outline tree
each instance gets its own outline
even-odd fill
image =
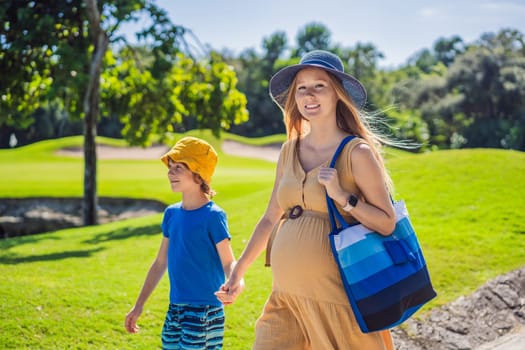
[[[417,66],[423,73],[427,74],[431,73],[435,66],[441,63],[447,67],[452,64],[457,56],[465,52],[466,46],[460,36],[454,36],[450,38],[440,38],[435,41],[432,50],[426,48],[422,49],[409,58],[408,65]]]
[[[422,49],[415,54],[409,58],[408,65],[411,66],[416,66],[421,72],[426,73],[431,73],[432,69],[438,62],[434,54],[428,49]]]
[[[117,0],[98,2],[94,0],[62,0],[50,5],[34,1],[12,0],[0,9],[4,24],[0,30],[1,60],[0,73],[3,77],[0,87],[0,106],[3,112],[0,118],[0,126],[25,128],[34,122],[31,116],[34,110],[44,104],[55,103],[68,112],[71,118],[84,118],[84,158],[85,162],[83,216],[85,225],[97,223],[96,156],[96,124],[100,116],[108,113],[124,115],[128,140],[138,144],[147,144],[151,139],[151,134],[160,130],[167,120],[177,120],[174,113],[193,109],[188,106],[181,107],[177,97],[172,94],[155,95],[155,93],[168,91],[174,86],[167,84],[181,48],[189,47],[185,40],[186,29],[172,24],[165,12],[150,1],[138,0],[127,1]],[[118,28],[123,22],[136,20],[140,14],[147,14],[152,20],[152,25],[138,33],[138,37],[147,40],[152,56],[151,65],[143,69],[132,70],[136,75],[118,77],[123,80],[127,99],[128,104],[107,100],[116,95],[111,85],[103,92],[103,104],[100,103],[101,76],[112,77],[103,70],[114,55],[108,49],[113,44],[126,43],[124,39],[116,35]],[[208,87],[209,95],[224,96],[231,92],[229,105],[223,104],[215,98],[209,108],[214,109],[220,117],[225,117],[225,109],[230,113],[226,122],[213,124],[214,132],[218,134],[217,128],[228,126],[233,114],[235,122],[245,117],[242,97],[236,95],[234,80],[227,68],[211,73],[219,78],[207,84],[223,83],[222,78],[231,80],[222,95],[217,95],[215,89]],[[138,106],[160,120],[151,127],[129,110]],[[162,107],[164,101],[159,101],[161,95],[174,102]],[[128,67],[136,67],[141,64],[127,59]],[[148,86],[146,93],[133,89],[138,86]],[[201,126],[206,124],[208,113],[202,115]],[[216,62],[209,69],[221,66]],[[132,85],[139,80],[139,85]]]
[[[97,6],[96,0],[85,0],[86,11],[92,42],[92,51],[87,86],[85,91],[83,100],[84,128],[84,182],[83,221],[85,225],[96,224],[98,203],[97,197],[97,162],[96,143],[95,143],[97,132],[96,128],[97,122],[100,112],[100,78],[102,69],[103,59],[108,48],[109,42],[109,36],[103,29],[101,23],[101,15]]]
[[[398,97],[406,108],[419,110],[428,127],[431,142],[441,147],[489,147],[525,149],[525,81],[525,54],[523,37],[519,32],[511,30],[503,30],[496,34],[484,34],[476,44],[471,44],[465,52],[457,55],[448,68],[441,62],[435,65],[430,74],[422,74],[400,84],[395,90]]]
[[[355,47],[349,50],[345,50],[346,52],[341,55],[343,60],[346,60],[348,68],[348,73],[360,80],[366,81],[368,79],[372,78],[376,73],[378,61],[385,57],[372,43],[362,43],[358,42]]]
[[[180,96],[180,102],[188,108],[188,114],[195,118],[197,128],[207,127],[211,129],[215,136],[220,136],[220,129],[230,129],[231,125],[240,123],[248,120],[248,113],[246,109],[246,97],[236,89],[237,85],[237,77],[232,67],[223,62],[218,53],[212,52],[208,60],[195,62],[180,55],[181,62],[173,68],[177,71],[170,75],[172,85],[178,85],[176,96]],[[181,84],[184,79],[178,79],[182,74],[190,79]],[[187,72],[192,72],[189,76]]]
[[[236,126],[232,131],[248,136],[257,137],[284,132],[284,125],[282,122],[282,115],[279,109],[268,96],[268,88],[269,80],[275,71],[277,62],[283,55],[287,45],[287,40],[285,32],[276,32],[267,38],[263,38],[261,46],[263,51],[260,56],[253,50],[247,50],[242,53],[238,59],[231,63],[236,65],[239,77],[239,88],[246,95],[248,103],[247,105],[250,115],[250,120],[246,123]]]
[[[457,56],[465,52],[465,45],[463,41],[460,37],[456,35],[448,39],[446,38],[441,38],[437,40],[434,44],[434,54],[437,62],[441,62],[447,67],[451,65],[454,61]]]
[[[372,43],[364,43],[358,42],[354,47],[348,48],[343,48],[337,47],[333,49],[343,61],[346,67],[345,71],[365,84],[367,92],[367,104],[370,106],[375,105],[381,93],[381,86],[375,84],[378,63],[384,56]]]
[[[504,31],[495,37],[494,45],[472,47],[463,55],[459,56],[450,69],[447,78],[447,85],[450,94],[458,95],[458,108],[460,112],[470,117],[471,122],[463,133],[466,147],[501,147],[525,150],[525,53],[522,46],[508,46],[508,37]]]
[[[0,125],[6,125],[13,128],[23,129],[29,126],[33,121],[31,117],[32,112],[43,104],[53,103],[55,98],[67,91],[60,84],[69,79],[74,81],[81,80],[80,87],[85,80],[80,76],[75,79],[77,71],[85,64],[83,52],[87,52],[87,46],[85,40],[74,40],[85,35],[84,28],[78,21],[81,2],[77,1],[69,4],[60,3],[55,6],[48,6],[32,1],[8,1],[4,6],[0,7],[0,14],[3,20],[3,25],[0,29],[0,70],[2,77],[0,81],[0,105],[2,112],[0,116]],[[64,99],[63,105],[73,113],[77,110],[78,99],[74,98],[75,103],[69,103]],[[73,52],[77,53],[76,59],[72,60],[67,54]],[[70,69],[62,69],[65,63]],[[52,90],[52,82],[58,83]],[[38,29],[32,31],[33,26]],[[59,58],[66,58],[59,62]]]
[[[306,53],[313,50],[330,50],[331,42],[331,33],[327,27],[320,23],[315,22],[308,24],[301,30],[300,30],[296,37],[297,47],[292,53],[292,57],[302,57]]]

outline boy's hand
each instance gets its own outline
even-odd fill
[[[140,329],[140,328],[136,323],[138,319],[142,312],[142,310],[138,310],[138,309],[134,307],[130,311],[126,316],[125,323],[125,329],[126,329],[128,333],[138,333]]]
[[[227,293],[229,292],[220,290],[214,293],[223,305],[228,305],[233,303],[234,301],[234,296]]]
[[[228,282],[224,284],[221,286],[219,291],[215,292],[216,297],[220,300],[222,304],[227,305],[232,304],[240,294],[244,288],[244,280],[241,279],[241,280],[237,285],[230,287]]]

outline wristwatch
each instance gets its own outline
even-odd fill
[[[348,199],[347,204],[343,207],[342,208],[344,211],[349,212],[356,206],[358,202],[358,197],[355,195],[353,194],[352,193]]]

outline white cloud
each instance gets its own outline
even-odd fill
[[[419,10],[419,14],[423,17],[428,18],[434,18],[439,16],[440,15],[440,11],[436,8],[428,7]]]

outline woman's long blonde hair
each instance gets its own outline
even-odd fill
[[[377,117],[377,115],[371,114],[367,114],[357,108],[352,100],[348,95],[338,78],[327,72],[338,98],[336,110],[336,122],[338,127],[347,133],[362,138],[370,147],[380,166],[387,187],[393,194],[393,184],[390,176],[385,166],[382,154],[383,145],[392,143],[383,135],[378,131],[374,130],[369,121],[373,117]],[[295,138],[300,139],[303,134],[308,130],[309,126],[307,121],[300,113],[295,100],[295,93],[297,86],[295,77],[288,89],[282,95],[286,94],[286,99],[283,113],[287,134],[288,141]]]

